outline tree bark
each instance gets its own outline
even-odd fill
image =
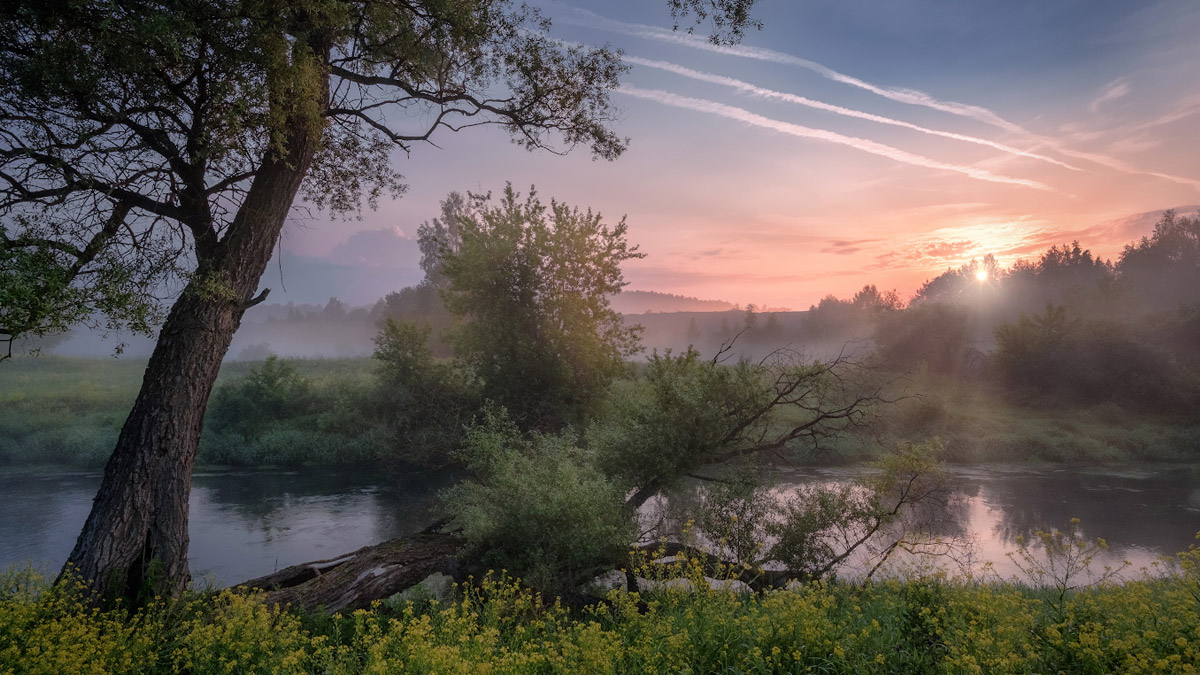
[[[376,601],[385,599],[420,582],[432,573],[439,572],[454,576],[460,566],[456,555],[462,545],[461,540],[450,534],[427,532],[362,548],[350,554],[333,559],[303,563],[266,576],[244,582],[240,587],[266,590],[267,603],[279,604],[310,612],[320,609],[332,613],[367,608]]]
[[[192,472],[207,403],[222,361],[266,267],[297,192],[319,144],[321,132],[308,123],[293,124],[283,153],[268,154],[222,241],[197,242],[197,270],[168,315],[146,369],[136,402],[122,429],[87,520],[61,575],[77,574],[90,583],[98,598],[124,597],[135,603],[154,595],[178,596],[191,582],[188,567],[188,514]]]

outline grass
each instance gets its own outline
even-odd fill
[[[1060,592],[1048,587],[919,576],[860,584],[811,583],[757,593],[711,590],[701,582],[699,561],[679,563],[699,590],[667,589],[640,595],[613,590],[603,602],[577,611],[546,600],[499,573],[460,586],[456,600],[386,603],[345,615],[298,615],[266,603],[260,594],[227,591],[156,602],[141,610],[92,610],[84,603],[86,587],[71,582],[53,587],[35,574],[24,570],[0,575],[0,673],[229,673],[801,673],[1103,673],[1197,672],[1200,667],[1200,586],[1194,550],[1179,557],[1170,575]]]
[[[82,468],[101,468],[108,457],[140,387],[145,362],[114,359],[78,359],[43,356],[14,358],[0,365],[0,465],[64,465]],[[385,442],[380,429],[313,420],[305,430],[273,429],[255,438],[244,438],[209,424],[201,441],[200,462],[240,466],[357,463],[376,458]],[[292,361],[299,373],[310,381],[315,395],[336,416],[339,402],[361,396],[364,388],[374,381],[372,359],[303,359]],[[217,388],[246,374],[257,363],[250,362],[225,363],[217,380]]]
[[[872,432],[894,440],[914,442],[938,436],[947,449],[945,460],[957,463],[1049,462],[1054,463],[1109,463],[1155,461],[1194,461],[1200,458],[1200,420],[1168,416],[1153,417],[1130,411],[1111,403],[1087,406],[1063,405],[1053,401],[1018,398],[988,382],[965,382],[940,377],[917,378],[908,385],[915,396],[902,400],[883,412]]]
[[[1060,406],[1051,401],[1019,400],[990,384],[924,376],[907,383],[911,397],[881,409],[879,417],[864,433],[836,440],[830,453],[804,457],[812,464],[849,463],[871,460],[898,441],[920,442],[937,436],[948,450],[945,460],[960,463],[1052,462],[1057,463],[1108,463],[1150,461],[1194,461],[1200,457],[1200,422],[1194,419],[1152,418],[1109,404],[1080,407]],[[66,465],[84,468],[100,468],[108,456],[137,391],[144,368],[143,362],[112,359],[73,359],[47,356],[15,358],[0,365],[0,465]],[[380,421],[362,413],[362,405],[375,383],[373,359],[301,359],[290,362],[311,384],[319,409],[287,420],[251,438],[209,423],[201,442],[200,462],[239,466],[359,463],[385,457],[393,451]],[[243,376],[259,362],[225,363],[218,379],[218,387]]]

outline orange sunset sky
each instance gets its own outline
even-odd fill
[[[926,279],[989,253],[1006,265],[1072,239],[1110,259],[1128,242],[1148,233],[1162,208],[1196,209],[1200,199],[1200,5],[1194,1],[1015,0],[987,4],[929,0],[763,0],[755,8],[765,26],[734,47],[715,47],[698,35],[674,32],[664,2],[539,2],[553,22],[552,34],[566,41],[621,48],[631,69],[612,98],[623,114],[616,130],[632,139],[629,151],[615,162],[593,161],[582,148],[563,156],[522,151],[497,130],[477,128],[443,136],[394,159],[411,186],[405,196],[355,220],[331,222],[320,213],[294,216],[284,233],[282,268],[284,287],[271,300],[320,303],[332,295],[360,305],[420,279],[414,235],[420,223],[438,214],[438,201],[451,191],[499,191],[508,180],[523,192],[534,184],[542,196],[601,211],[611,223],[626,215],[630,238],[648,256],[625,266],[629,288],[804,310],[829,292],[844,298],[868,282],[909,295]],[[273,262],[262,284],[278,288],[279,268]]]

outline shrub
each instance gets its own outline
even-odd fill
[[[1045,312],[1034,316],[1022,315],[1016,323],[1002,325],[995,330],[996,348],[991,357],[992,368],[1007,385],[1018,392],[1032,392],[1061,401],[1080,403],[1114,402],[1132,409],[1156,412],[1188,411],[1194,407],[1198,392],[1197,384],[1167,351],[1154,347],[1147,338],[1129,325],[1069,319],[1065,308],[1048,306]]]
[[[374,405],[386,420],[396,453],[404,460],[433,465],[446,464],[451,451],[461,444],[464,433],[480,406],[481,383],[467,367],[457,363],[436,361],[428,344],[430,327],[388,318],[375,339],[376,348],[374,353],[379,379]]]
[[[915,303],[907,309],[881,314],[874,338],[877,356],[885,367],[902,371],[916,371],[924,365],[930,373],[961,375],[969,366],[972,353],[973,336],[969,314],[965,307],[939,302]]]
[[[311,413],[313,406],[313,390],[311,381],[300,375],[293,364],[270,355],[259,367],[252,368],[245,376],[218,387],[208,414],[208,422],[217,429],[241,434],[249,438],[254,438],[287,418]]]
[[[86,590],[72,582],[53,587],[29,570],[0,574],[0,673],[272,673],[319,672],[334,675],[369,673],[584,672],[588,673],[745,672],[1161,673],[1195,673],[1200,667],[1200,606],[1197,602],[1196,550],[1179,555],[1168,576],[1071,591],[1056,608],[1045,600],[1058,592],[1008,584],[984,584],[938,577],[898,579],[866,584],[811,583],[757,594],[728,593],[697,583],[695,591],[640,595],[614,591],[605,602],[577,614],[522,587],[505,575],[489,573],[465,586],[460,601],[418,612],[411,605],[396,612],[362,609],[346,616],[299,617],[249,594],[191,595],[174,604],[154,603],[141,611],[93,609],[83,602]],[[701,569],[685,560],[678,568],[699,580]]]
[[[624,508],[624,493],[594,467],[586,453],[575,445],[571,434],[522,436],[504,413],[487,412],[484,423],[468,432],[464,446],[468,464],[478,475],[448,490],[444,497],[445,507],[463,529],[463,537],[485,564],[501,567],[521,576],[531,586],[546,591],[563,592],[573,588],[594,573],[619,562],[635,535],[630,513]]]

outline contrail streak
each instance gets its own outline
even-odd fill
[[[1134,175],[1147,175],[1200,189],[1200,181],[1175,175],[1141,170],[1122,161],[1108,156],[1068,149],[1061,141],[1034,133],[1001,117],[987,108],[950,101],[943,101],[919,90],[881,87],[835,70],[813,61],[770,49],[740,45],[717,45],[693,36],[653,26],[616,21],[586,10],[572,7],[583,19],[565,15],[556,19],[567,23],[613,31],[618,33],[744,58],[804,68],[831,80],[862,89],[893,101],[925,107],[976,120],[1023,136],[1029,141],[1047,146],[1066,156],[1091,162],[1112,169]]]
[[[712,114],[799,137],[813,139],[847,146],[907,164],[929,168],[957,172],[979,180],[1016,185],[1042,190],[1051,191],[1050,187],[1040,182],[1000,175],[973,167],[946,163],[866,139],[844,135],[826,130],[816,129],[765,117],[743,109],[703,99],[682,96],[661,90],[644,89],[625,85],[615,90],[623,94],[681,108]]]
[[[1053,158],[978,137],[929,128],[883,116],[831,104],[784,92],[763,88],[737,79],[695,70],[669,62],[649,60],[637,57],[625,56],[624,61],[638,65],[662,70],[700,81],[721,85],[764,98],[779,100],[841,115],[904,128],[928,134],[990,147],[1011,154],[1039,160],[1076,171],[1081,169]]]
[[[685,34],[642,24],[633,24],[609,19],[584,9],[572,8],[587,18],[582,20],[567,16],[561,17],[564,22],[601,28],[625,34],[733,56],[805,68],[828,79],[859,88],[894,101],[926,107],[957,115],[968,117],[1015,133],[1028,134],[1026,130],[983,107],[948,101],[942,101],[918,90],[881,87],[832,69],[819,63],[770,49],[740,45],[719,45]]]
[[[1085,160],[1125,173],[1136,175],[1146,175],[1192,187],[1200,190],[1200,180],[1157,172],[1146,171],[1130,165],[1125,162],[1105,155],[1073,150],[1063,147],[1050,139],[1043,139],[1048,143],[1055,146],[1056,150],[1065,155]]]

